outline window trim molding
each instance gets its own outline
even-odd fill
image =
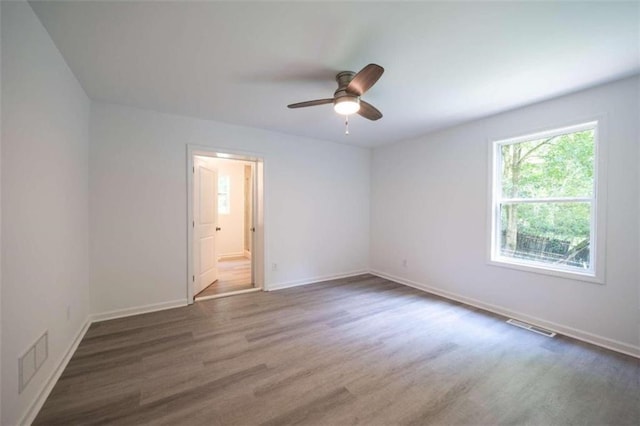
[[[488,194],[487,203],[487,236],[486,263],[491,266],[501,267],[540,274],[599,284],[605,284],[606,244],[606,213],[607,203],[606,199],[607,131],[607,114],[598,114],[572,120],[568,122],[545,125],[542,129],[531,129],[522,133],[518,132],[518,136],[495,136],[487,138],[488,148],[487,190]],[[596,129],[594,144],[595,161],[594,166],[594,189],[592,201],[591,216],[592,228],[591,232],[592,252],[592,268],[590,272],[583,273],[574,269],[569,270],[560,266],[554,266],[533,261],[522,262],[515,259],[500,256],[494,251],[497,243],[496,211],[499,207],[497,193],[500,188],[498,182],[495,178],[499,166],[497,152],[499,146],[506,144],[518,143],[564,133],[576,132],[594,127],[595,124]]]

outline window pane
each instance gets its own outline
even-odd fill
[[[223,176],[219,176],[218,181],[218,210],[219,214],[230,214],[230,177],[226,175]]]
[[[226,175],[222,175],[224,176],[219,176],[218,183],[218,192],[221,193],[228,193],[229,191],[230,181],[230,177]]]
[[[501,229],[500,236],[500,254],[504,257],[547,263],[551,265],[574,267],[580,269],[590,269],[590,229],[591,205],[587,202],[576,203],[534,203],[504,204],[500,206]]]
[[[218,210],[219,214],[229,214],[230,212],[229,198],[228,194],[219,194],[218,197]]]
[[[507,198],[579,197],[591,197],[593,193],[594,153],[594,129],[546,138],[500,146],[502,163],[501,177],[502,181],[502,197]]]

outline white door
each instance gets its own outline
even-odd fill
[[[216,169],[207,164],[206,160],[195,157],[194,162],[194,270],[195,274],[194,287],[194,296],[218,279],[216,243],[216,230],[218,230],[218,175]]]

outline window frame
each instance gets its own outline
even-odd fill
[[[491,265],[589,282],[604,284],[604,247],[606,222],[604,217],[606,202],[604,191],[605,169],[605,158],[602,141],[603,130],[604,126],[602,117],[580,120],[579,124],[566,125],[509,138],[490,138],[489,143],[489,205],[488,224],[489,238],[487,263]],[[574,132],[594,129],[594,173],[593,192],[591,197],[556,197],[518,198],[514,199],[502,198],[502,157],[500,148],[504,145],[520,143]],[[508,257],[500,255],[500,237],[501,227],[500,208],[505,201],[522,203],[541,202],[590,202],[591,208],[590,231],[590,269],[583,271],[570,267]]]

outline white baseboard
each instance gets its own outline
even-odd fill
[[[120,318],[146,313],[170,309],[178,307],[187,306],[188,304],[186,299],[179,299],[171,301],[152,304],[110,311],[91,315],[92,322],[96,322]]]
[[[570,337],[611,350],[635,357],[640,359],[640,346],[636,346],[632,345],[575,328],[514,311],[510,309],[478,300],[440,289],[421,283],[399,277],[379,271],[374,270],[370,270],[369,273],[380,277],[430,293],[452,300],[492,312],[497,314],[529,323],[555,332]]]
[[[501,315],[530,323],[582,341],[635,357],[640,358],[640,347],[628,344],[567,326],[517,312],[506,308],[463,296],[379,271],[373,270],[359,270],[346,273],[321,276],[270,285],[267,290],[273,291],[336,279],[345,278],[369,273],[398,283]],[[33,422],[87,331],[92,323],[101,321],[174,308],[178,307],[187,306],[187,301],[183,299],[117,310],[91,315],[86,320],[55,369],[36,398],[20,421],[19,425],[28,425]]]
[[[246,258],[245,253],[246,252],[243,251],[235,253],[230,253],[222,254],[218,256],[218,261],[231,260],[235,260],[241,258]]]
[[[53,389],[58,380],[62,374],[81,341],[92,323],[90,315],[88,317],[65,352],[62,358],[39,393],[37,397],[29,407],[27,411],[20,421],[20,425],[31,425]]]
[[[282,283],[270,284],[264,289],[267,291],[272,291],[305,285],[311,284],[319,282],[350,277],[369,273],[369,271],[365,269],[344,273],[313,277],[299,280],[295,280]]]
[[[120,318],[145,313],[164,310],[188,305],[185,299],[171,301],[106,312],[99,314],[89,315],[69,347],[40,392],[19,423],[21,425],[29,425],[33,422],[70,360],[87,331],[92,323],[112,319]]]

